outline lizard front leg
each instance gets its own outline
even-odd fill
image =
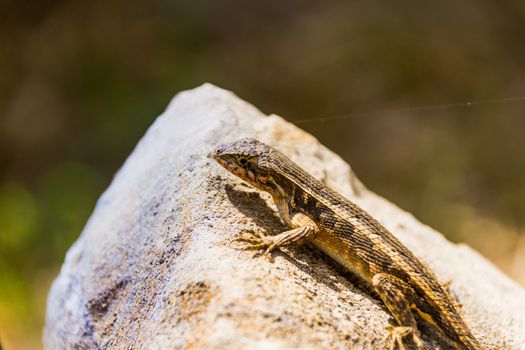
[[[379,273],[373,276],[372,281],[374,288],[398,324],[398,327],[390,327],[388,336],[391,340],[391,344],[390,349],[393,350],[397,344],[401,350],[406,350],[402,340],[407,336],[411,335],[414,343],[418,350],[423,350],[424,347],[419,334],[416,321],[412,312],[411,306],[415,305],[416,295],[412,287],[397,277],[384,273]]]
[[[271,251],[282,246],[294,244],[295,245],[301,244],[319,232],[319,228],[315,222],[307,216],[301,213],[295,213],[291,218],[291,223],[294,228],[273,236],[251,230],[245,232],[249,232],[249,236],[242,236],[234,239],[232,242],[239,241],[248,243],[248,245],[240,249],[250,250],[255,249],[265,249],[264,255],[271,260]]]

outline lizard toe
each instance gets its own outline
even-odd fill
[[[411,336],[414,344],[418,350],[424,350],[424,346],[422,342],[417,335],[415,331],[412,327],[395,327],[390,325],[386,327],[389,332],[385,338],[385,341],[390,340],[389,348],[392,350],[395,350],[396,347],[401,350],[406,350],[404,339],[409,335]]]

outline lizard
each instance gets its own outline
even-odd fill
[[[231,143],[221,145],[208,154],[224,168],[257,189],[270,193],[283,221],[290,229],[276,235],[248,230],[232,241],[240,241],[245,244],[242,249],[263,250],[268,258],[274,249],[284,246],[290,246],[310,242],[355,275],[377,294],[395,320],[396,326],[389,325],[385,339],[393,350],[397,347],[404,350],[407,341],[412,343],[419,350],[424,348],[417,322],[425,322],[445,336],[456,349],[479,350],[484,349],[473,335],[460,315],[452,298],[444,285],[440,283],[433,271],[377,220],[357,205],[319,181],[275,148],[252,138],[244,138]]]

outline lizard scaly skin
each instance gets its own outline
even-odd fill
[[[229,144],[220,146],[210,154],[217,162],[229,171],[258,189],[270,193],[278,207],[281,218],[291,229],[274,236],[270,236],[254,232],[249,236],[244,235],[236,240],[249,243],[248,249],[265,249],[267,255],[274,249],[284,245],[298,244],[309,241],[372,287],[380,297],[396,321],[398,327],[390,327],[391,348],[405,349],[404,343],[408,337],[418,349],[424,349],[416,321],[424,321],[446,336],[457,349],[478,350],[483,349],[464,322],[447,290],[438,280],[435,274],[392,234],[372,216],[352,202],[329,188],[309,174],[276,149],[252,138],[245,138]]]

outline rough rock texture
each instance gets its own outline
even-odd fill
[[[275,115],[267,116],[227,91],[206,84],[193,90],[178,94],[148,131],[100,199],[81,236],[68,252],[64,265],[49,294],[44,340],[45,349],[337,349],[384,349],[385,328],[392,320],[380,302],[359,287],[351,276],[313,247],[308,245],[292,251],[276,252],[273,264],[260,257],[252,258],[253,253],[234,250],[228,243],[242,228],[261,228],[277,232],[283,229],[269,197],[250,188],[226,172],[205,155],[218,144],[250,135],[276,146],[314,175],[360,205],[378,219],[431,267],[443,281],[452,280],[451,290],[463,305],[462,313],[475,334],[491,348],[525,349],[525,291],[469,247],[450,243],[439,233],[417,221],[414,217],[366,189],[353,175],[349,166],[339,157],[318,143],[316,139]],[[429,348],[446,348],[430,331],[423,335]]]

